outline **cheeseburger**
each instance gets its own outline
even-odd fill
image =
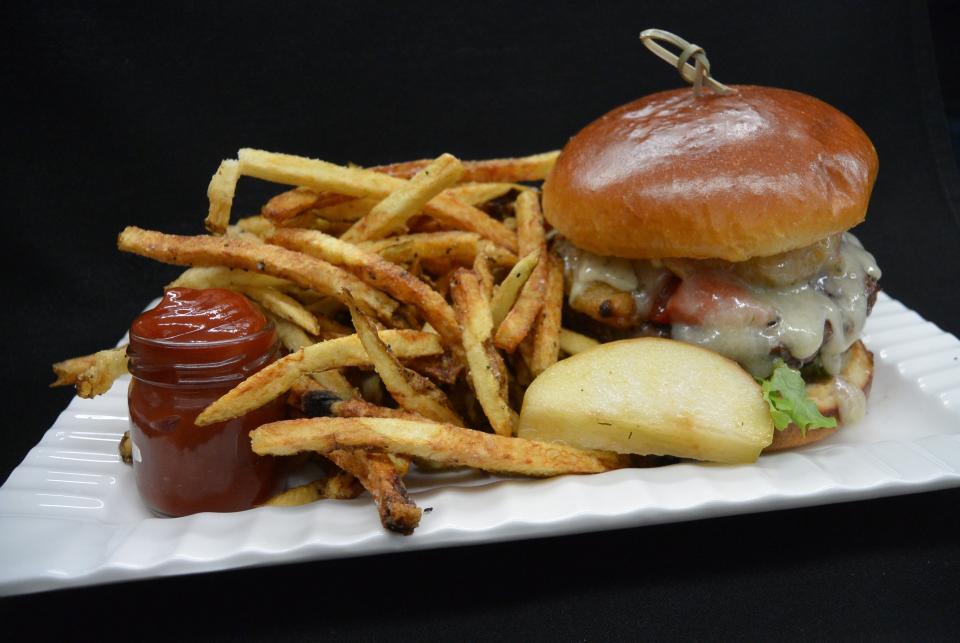
[[[757,378],[769,378],[780,362],[803,373],[807,394],[822,414],[848,424],[861,418],[872,377],[872,357],[859,338],[875,299],[880,272],[876,262],[848,230],[863,221],[879,163],[870,139],[850,118],[822,101],[797,92],[758,86],[733,86],[733,93],[696,95],[688,88],[654,94],[617,108],[586,127],[566,144],[543,188],[544,216],[554,229],[552,248],[564,259],[569,325],[602,341],[637,336],[662,336],[706,347],[731,358]],[[824,438],[836,429],[802,431],[794,423],[777,433],[770,451]]]

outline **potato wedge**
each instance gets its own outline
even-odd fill
[[[733,361],[700,347],[660,338],[641,338],[608,343],[561,361],[544,371],[526,390],[517,435],[529,439],[551,441],[587,448],[629,453],[667,455],[726,463],[747,463],[755,461],[764,447],[772,443],[774,427],[757,381]]]

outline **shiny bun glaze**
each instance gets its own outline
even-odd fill
[[[695,96],[690,88],[657,93],[619,107],[586,127],[567,143],[543,187],[544,214],[550,224],[575,245],[596,254],[634,259],[685,258],[715,258],[731,261],[774,255],[809,245],[850,228],[863,220],[878,167],[877,155],[868,137],[850,118],[818,99],[794,91],[754,86],[735,86],[736,94]]]

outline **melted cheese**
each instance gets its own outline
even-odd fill
[[[852,384],[842,377],[835,377],[834,382],[835,398],[837,399],[840,419],[841,423],[848,425],[858,422],[864,417],[866,410],[866,396],[863,390]]]
[[[718,327],[674,324],[671,336],[682,341],[702,345],[737,361],[757,377],[767,377],[772,370],[777,348],[783,345],[797,360],[806,361],[819,353],[824,369],[833,376],[841,371],[843,355],[860,336],[866,319],[869,293],[865,279],[880,279],[881,273],[873,257],[851,233],[844,233],[840,238],[838,251],[832,252],[835,241],[820,244],[823,257],[829,257],[818,270],[810,271],[805,264],[802,269],[791,270],[787,262],[769,263],[780,268],[780,278],[770,275],[756,281],[743,284],[759,302],[769,305],[777,314],[777,320],[767,327]],[[557,245],[564,262],[572,300],[592,282],[604,282],[619,290],[632,292],[641,320],[647,317],[668,273],[646,261],[631,261],[594,255],[563,241]],[[848,413],[855,415],[857,402],[848,394]],[[697,270],[697,262],[688,262],[690,270]],[[797,257],[806,256],[795,251]]]
[[[777,310],[778,320],[773,326],[761,329],[738,329],[738,333],[751,332],[767,341],[742,342],[716,350],[739,362],[758,378],[770,375],[776,355],[770,352],[782,343],[796,359],[807,360],[819,353],[822,364],[827,373],[835,376],[842,368],[842,355],[859,339],[866,319],[869,293],[865,278],[879,279],[880,272],[874,259],[851,233],[844,233],[836,260],[826,264],[819,274],[806,281],[783,287],[747,286],[753,296]],[[830,335],[825,338],[826,324],[830,326]],[[694,343],[709,344],[695,339]]]

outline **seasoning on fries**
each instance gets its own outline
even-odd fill
[[[425,472],[463,466],[496,473],[537,476],[601,472],[637,463],[625,456],[515,438],[517,414],[510,393],[563,356],[588,349],[595,341],[561,327],[563,273],[561,261],[548,252],[538,189],[525,183],[544,179],[558,156],[555,152],[514,159],[463,162],[451,155],[366,169],[253,149],[241,149],[236,159],[222,162],[208,188],[210,207],[204,226],[215,235],[181,236],[129,227],[118,236],[119,249],[188,268],[166,288],[227,289],[254,301],[270,321],[284,355],[245,377],[197,415],[192,431],[209,431],[284,399],[291,413],[309,418],[265,424],[251,434],[254,452],[281,456],[313,450],[328,461],[326,476],[273,495],[262,505],[295,506],[323,500],[354,498],[365,489],[375,500],[384,528],[409,535],[423,517],[402,481],[412,458]],[[84,397],[103,393],[128,368],[125,346],[54,364],[58,385],[75,384]],[[257,215],[230,222],[234,194],[240,175],[295,186],[271,198]],[[134,446],[128,435],[120,448],[127,458]]]

